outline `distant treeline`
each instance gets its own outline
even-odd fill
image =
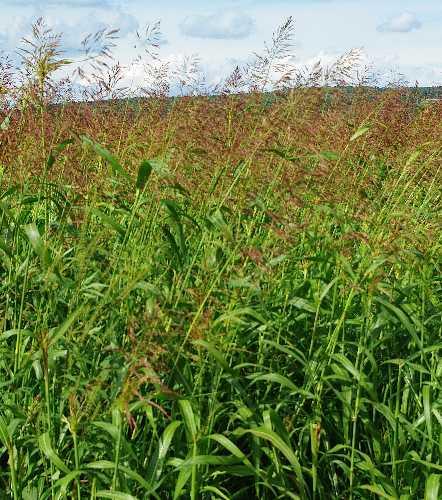
[[[417,88],[417,92],[421,93],[425,98],[442,98],[442,86],[437,86],[433,87],[419,87]]]
[[[93,108],[105,106],[110,106],[115,110],[115,106],[127,109],[138,110],[149,104],[149,102],[157,102],[161,101],[165,113],[169,112],[177,102],[183,99],[215,101],[220,99],[227,98],[226,94],[212,94],[214,95],[183,96],[139,97],[133,96],[116,99],[110,99],[90,101],[75,101],[79,104],[85,105]],[[323,106],[328,107],[338,95],[344,95],[350,103],[353,97],[362,95],[371,100],[378,98],[387,91],[391,91],[392,87],[356,86],[333,86],[328,87],[318,87],[306,88],[298,87],[292,90],[296,91],[299,90],[316,92],[323,91]],[[424,87],[407,87],[399,87],[395,90],[400,92],[405,100],[412,101],[418,106],[430,99],[442,99],[442,86]],[[260,102],[261,107],[267,108],[286,97],[291,90],[285,89],[286,90],[263,92],[255,94]],[[239,93],[237,94],[228,94],[229,98],[235,98],[241,101],[250,97],[248,93]],[[48,108],[56,109],[66,104],[66,102],[62,103],[52,104]]]

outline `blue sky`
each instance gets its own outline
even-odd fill
[[[135,30],[143,30],[147,23],[160,20],[164,39],[160,54],[165,60],[174,61],[192,54],[198,54],[210,79],[215,79],[237,63],[245,63],[253,52],[262,50],[264,40],[269,40],[274,29],[288,16],[293,16],[296,23],[296,31],[294,52],[297,65],[311,64],[316,60],[329,61],[353,47],[363,47],[368,59],[381,73],[400,72],[413,84],[417,79],[421,85],[442,83],[442,0],[214,0],[210,2],[198,0],[122,0],[0,0],[2,5],[0,16],[0,48],[11,52],[17,45],[21,36],[26,34],[33,19],[41,15],[57,30],[63,32],[66,45],[73,55],[83,36],[105,25],[121,29],[121,40],[116,54],[123,64],[129,65],[135,54]]]

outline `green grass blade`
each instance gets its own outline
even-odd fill
[[[47,432],[38,437],[38,441],[40,448],[43,453],[51,462],[54,465],[60,470],[66,474],[70,474],[71,472],[69,469],[57,454],[53,448],[52,445],[49,433]]]
[[[441,474],[431,474],[426,481],[425,487],[424,500],[436,500],[440,499],[439,493]]]

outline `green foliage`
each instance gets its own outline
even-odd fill
[[[440,240],[433,237],[402,240],[389,247],[391,217],[405,212],[416,228],[432,223],[439,203],[437,182],[428,187],[418,185],[405,197],[411,182],[405,173],[392,190],[386,172],[373,201],[378,208],[362,219],[354,217],[350,194],[340,203],[310,203],[287,212],[279,192],[266,185],[255,185],[254,201],[229,208],[227,200],[241,192],[250,174],[248,161],[242,161],[229,178],[229,165],[214,172],[208,197],[201,200],[158,170],[159,159],[141,163],[135,179],[106,148],[84,136],[81,142],[109,164],[118,181],[111,175],[101,190],[79,199],[71,186],[43,181],[5,189],[1,196],[0,215],[1,330],[0,335],[0,486],[4,498],[193,498],[390,498],[439,498],[442,463],[442,404]],[[58,156],[72,142],[68,140],[55,147],[46,165],[49,171]],[[307,160],[345,162],[341,157],[328,151]],[[349,141],[365,141],[369,127],[359,128]],[[273,148],[280,161],[298,162],[290,153]],[[408,167],[419,159],[412,154]]]

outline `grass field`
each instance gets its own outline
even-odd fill
[[[35,102],[1,115],[0,274],[0,498],[24,499],[69,498],[167,498],[438,499],[442,493],[442,360],[441,205],[442,109],[440,102],[418,107],[413,89],[395,89],[379,93],[363,87],[351,93],[338,89],[298,89],[288,92],[208,97],[91,103],[64,103],[52,108]]]

